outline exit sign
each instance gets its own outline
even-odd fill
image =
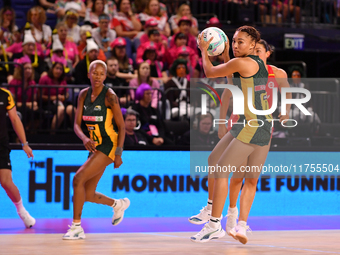
[[[304,48],[304,35],[302,34],[284,34],[284,49],[290,49],[299,50],[303,50]]]

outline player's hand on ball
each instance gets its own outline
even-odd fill
[[[115,168],[119,168],[122,164],[123,163],[121,157],[122,156],[116,155],[115,154],[114,167]]]
[[[224,61],[229,60],[230,60],[229,51],[230,47],[229,43],[229,39],[226,43],[225,41],[225,48],[223,54],[222,52],[222,56],[224,60]]]
[[[202,33],[198,35],[198,45],[199,49],[203,52],[208,50],[210,43],[213,39],[213,37],[209,39],[211,40],[207,41],[204,41],[203,35]]]

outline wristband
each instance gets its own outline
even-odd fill
[[[122,147],[117,147],[115,153],[115,155],[120,156],[122,155],[123,149]]]
[[[28,142],[24,142],[26,143],[22,143],[22,147],[26,146],[27,144],[28,146]]]

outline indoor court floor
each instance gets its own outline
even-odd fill
[[[51,255],[78,254],[135,254],[139,255],[160,254],[173,254],[177,255],[184,254],[255,254],[281,255],[294,254],[340,254],[340,216],[308,216],[300,217],[285,217],[253,217],[249,219],[253,232],[248,234],[249,242],[243,245],[227,235],[223,238],[205,243],[194,243],[189,240],[190,236],[198,232],[202,226],[196,226],[189,223],[186,218],[126,218],[119,226],[113,227],[110,223],[110,219],[83,219],[82,223],[86,236],[85,240],[62,240],[62,235],[66,232],[70,219],[38,219],[36,226],[31,229],[24,229],[19,219],[0,219],[0,254],[9,254],[13,255],[20,254],[47,254]],[[221,223],[225,226],[225,220]]]

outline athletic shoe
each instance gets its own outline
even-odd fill
[[[249,232],[251,232],[251,229],[246,225],[242,225],[238,224],[237,226],[230,231],[231,236],[232,236],[237,240],[239,240],[242,244],[246,244],[248,242],[248,238],[246,234],[247,230]]]
[[[238,210],[236,206],[234,212],[231,211],[229,207],[227,215],[226,230],[227,234],[231,236],[236,239],[236,237],[230,234],[231,229],[235,228],[237,226]]]
[[[207,223],[206,223],[202,230],[195,235],[191,237],[191,241],[194,242],[199,243],[203,243],[207,242],[212,239],[217,239],[222,237],[225,236],[225,232],[222,227],[220,223],[219,222],[219,226],[217,228],[213,228],[209,226],[209,222]]]
[[[81,226],[77,226],[71,225],[70,227],[69,225],[69,230],[67,232],[63,237],[64,240],[72,240],[85,239],[85,234],[83,228]]]
[[[206,206],[201,209],[199,214],[193,216],[188,219],[190,223],[198,225],[207,223],[210,219],[211,215],[211,210],[208,210]]]
[[[25,210],[23,210],[23,211],[19,213],[18,211],[18,214],[24,223],[26,227],[26,228],[30,228],[34,226],[36,222],[36,220]]]
[[[114,214],[112,218],[112,225],[118,225],[123,219],[124,215],[124,211],[128,208],[130,204],[130,200],[127,198],[123,198],[125,199],[118,199],[122,202],[120,207],[114,207],[113,210]]]

